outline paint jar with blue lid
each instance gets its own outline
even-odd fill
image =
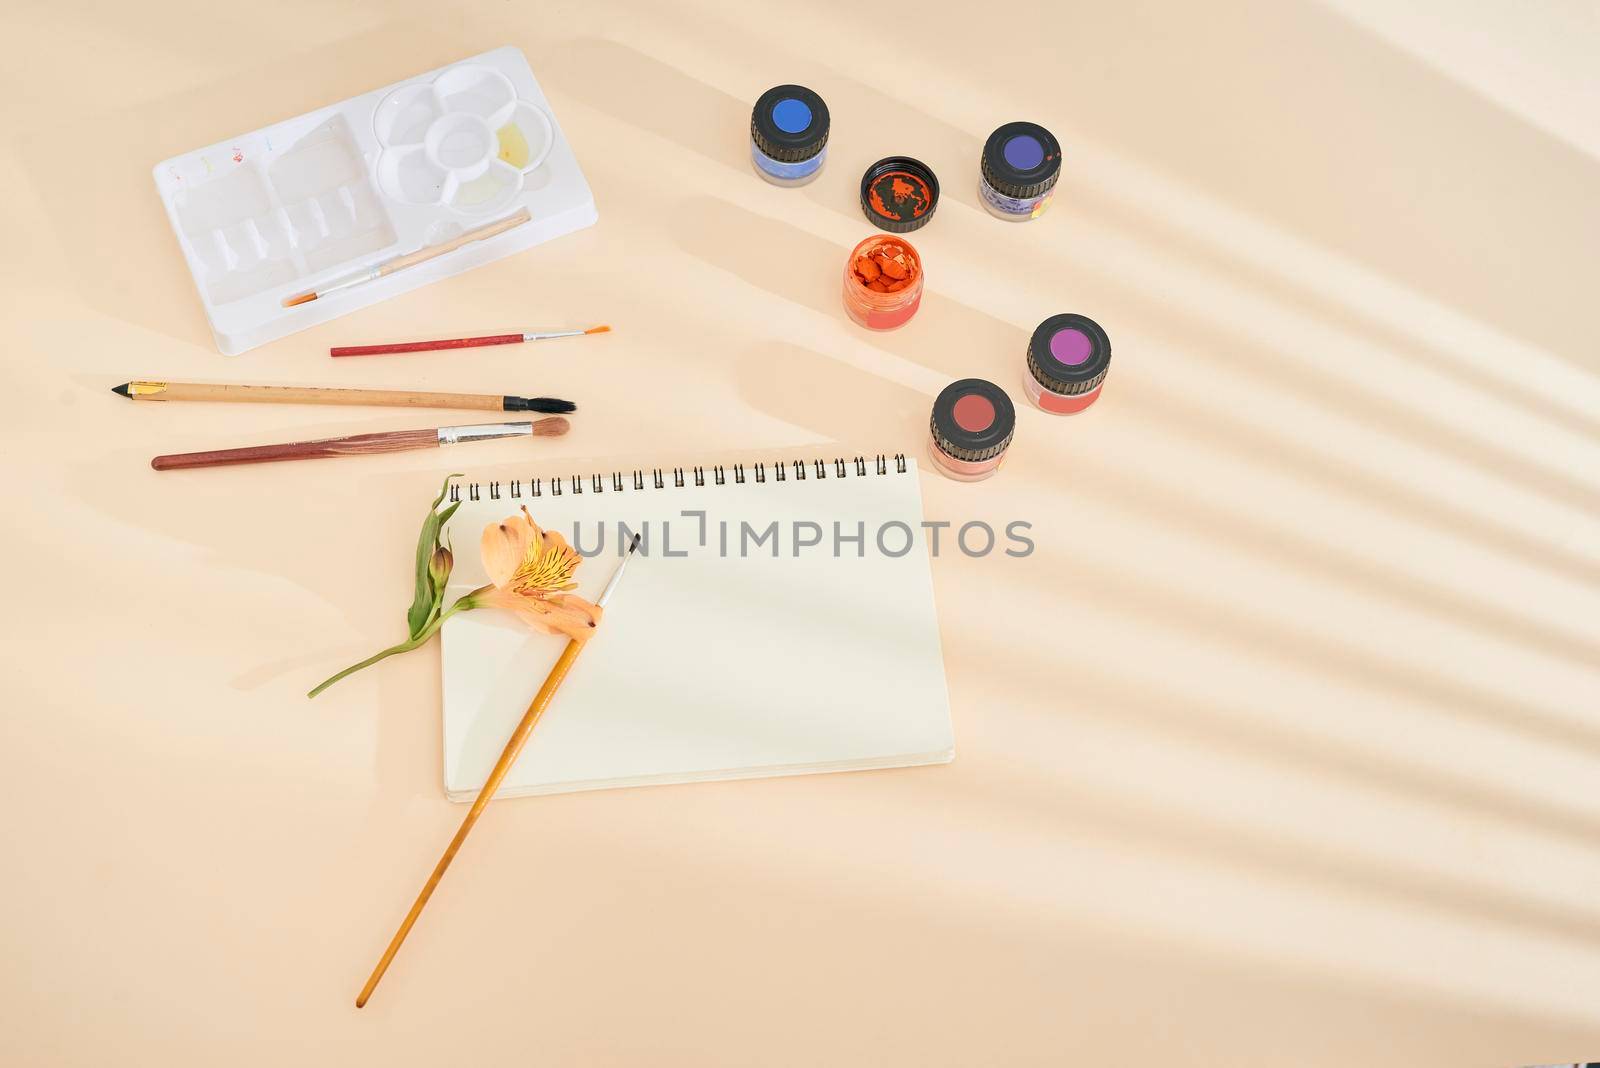
[[[751,123],[751,157],[756,172],[767,181],[779,186],[801,186],[813,180],[824,165],[830,126],[829,110],[822,98],[808,88],[791,84],[773,87],[761,95],[753,109]]]
[[[981,202],[990,214],[1007,221],[1028,221],[1041,215],[1047,208],[1061,171],[1062,155],[1059,143],[1047,129],[1034,123],[1019,121],[1002,125],[989,136],[981,153],[979,192]]]

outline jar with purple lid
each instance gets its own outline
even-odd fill
[[[1092,319],[1076,313],[1062,313],[1045,319],[1031,335],[1025,356],[1024,389],[1031,402],[1044,411],[1058,415],[1075,413],[1086,408],[1099,397],[1109,369],[1111,346],[1107,332]]]
[[[1036,218],[1046,210],[1061,172],[1062,155],[1059,143],[1047,129],[1034,123],[1019,121],[1002,125],[989,136],[981,153],[979,192],[981,202],[990,214],[1007,221],[1027,221]]]

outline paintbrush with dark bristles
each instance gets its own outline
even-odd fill
[[[380,389],[272,386],[237,384],[172,383],[155,381],[133,381],[111,388],[119,395],[138,401],[197,401],[402,407],[566,414],[576,411],[575,403],[558,398]]]

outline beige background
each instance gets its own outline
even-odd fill
[[[3,244],[4,691],[0,691],[0,1060],[7,1064],[680,1064],[1507,1065],[1600,1055],[1600,365],[1593,322],[1600,228],[1592,5],[1432,4],[1398,17],[1377,2],[665,5],[636,0],[435,4],[7,3],[0,174]],[[1026,332],[1056,310],[1089,312],[1110,329],[1117,357],[1103,400],[1069,420],[1026,410],[1003,475],[976,487],[926,477],[929,518],[1033,521],[1041,549],[1027,561],[942,556],[934,565],[959,753],[949,768],[599,793],[503,803],[490,811],[368,1010],[351,998],[462,812],[441,798],[436,650],[389,662],[308,703],[305,688],[401,633],[418,512],[448,467],[565,473],[642,462],[920,449],[929,398],[952,377],[981,374],[1014,391]],[[217,356],[147,172],[153,161],[507,42],[525,48],[583,163],[602,212],[596,228],[230,360]],[[106,390],[133,376],[570,394],[585,409],[561,441],[157,477],[153,453],[428,424],[401,411],[130,405]],[[844,252],[868,230],[853,201],[862,166],[891,151],[922,156],[946,184],[939,216],[921,236],[931,295],[905,331],[872,337],[844,320],[835,289]],[[1044,121],[1068,146],[1065,176],[1043,222],[1008,228],[975,206],[976,157],[986,131],[1017,116]],[[749,102],[784,79],[814,85],[834,111],[829,165],[812,187],[780,191],[753,178],[744,154]],[[329,344],[603,321],[617,332],[582,344],[332,364]]]

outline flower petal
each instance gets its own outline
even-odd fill
[[[507,585],[526,557],[530,543],[537,540],[539,532],[524,508],[521,514],[512,515],[499,522],[486,525],[481,542],[481,555],[485,570],[491,582],[498,587]]]
[[[600,607],[574,595],[564,595],[547,598],[519,595],[508,590],[498,588],[483,595],[479,601],[480,606],[499,608],[515,613],[524,623],[544,633],[558,633],[579,641],[586,641],[595,631],[603,613]]]
[[[557,532],[549,531],[540,532],[534,526],[535,536],[526,546],[523,561],[511,577],[499,585],[519,595],[548,598],[577,587],[573,577],[581,558]]]

